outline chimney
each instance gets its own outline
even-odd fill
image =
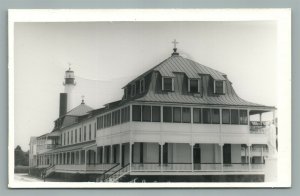
[[[67,112],[67,95],[68,97],[67,93],[60,93],[60,100],[59,111],[59,115],[60,117],[66,114]]]

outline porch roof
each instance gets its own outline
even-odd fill
[[[91,146],[92,145],[96,145],[96,141],[94,140],[86,142],[78,144],[77,144],[66,146],[59,147],[55,149],[45,152],[44,154],[51,154],[60,152],[71,151],[78,150],[82,149],[83,150],[87,147]]]

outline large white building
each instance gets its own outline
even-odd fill
[[[266,166],[276,153],[276,142],[275,107],[267,106],[249,102],[239,97],[235,92],[230,81],[225,74],[183,57],[175,49],[171,56],[148,71],[131,81],[124,88],[124,95],[121,100],[107,104],[104,108],[94,109],[83,103],[74,108],[68,108],[72,89],[76,88],[74,78],[74,72],[70,69],[66,71],[65,84],[65,92],[60,94],[60,117],[56,119],[53,131],[32,141],[31,146],[40,144],[43,139],[44,148],[36,148],[36,161],[31,161],[30,167],[46,171],[46,175],[54,175],[67,176],[71,180],[73,175],[81,175],[81,180],[110,181],[144,181],[148,182],[157,181],[161,182],[168,181],[188,182],[207,181],[261,181],[268,180]],[[273,121],[263,121],[263,114],[273,112]]]

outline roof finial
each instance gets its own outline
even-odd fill
[[[177,53],[177,49],[176,45],[180,42],[175,41],[177,40],[175,38],[173,42],[172,42],[174,45],[173,51],[174,51],[172,54],[172,56],[177,55],[179,55],[179,53]]]
[[[81,104],[85,104],[84,100],[85,96],[83,95],[81,96],[82,100]]]

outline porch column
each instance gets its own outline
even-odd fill
[[[263,156],[264,158],[263,154],[263,151],[264,149],[262,145],[261,152],[261,162],[263,165]]]
[[[111,145],[110,148],[110,163],[113,163],[113,145]]]
[[[248,165],[249,163],[248,167],[249,165],[249,170],[251,170],[251,144],[247,144],[248,150]]]
[[[247,117],[248,117],[247,121],[247,125],[251,126],[250,125],[250,111],[251,110],[247,109]]]
[[[98,156],[98,150],[96,145],[95,153],[94,162],[95,166],[98,162],[98,158],[97,160]]]
[[[194,170],[194,159],[193,152],[194,144],[190,144],[191,148],[191,164],[192,168],[191,169],[193,173]]]
[[[87,151],[85,149],[85,167],[87,164]]]
[[[219,143],[220,149],[220,159],[221,167],[221,171],[223,171],[223,148],[224,144],[223,143]]]
[[[160,164],[161,167],[160,169],[162,173],[163,169],[163,147],[164,143],[160,143],[160,157],[161,163],[160,162],[161,166]]]
[[[133,145],[130,141],[129,146],[129,163],[130,169],[131,171],[132,163],[132,145]]]
[[[104,160],[105,156],[104,154],[105,152],[105,146],[103,146],[102,149],[102,164],[106,163],[105,162]]]
[[[119,163],[122,167],[122,143],[120,143],[119,146]]]

